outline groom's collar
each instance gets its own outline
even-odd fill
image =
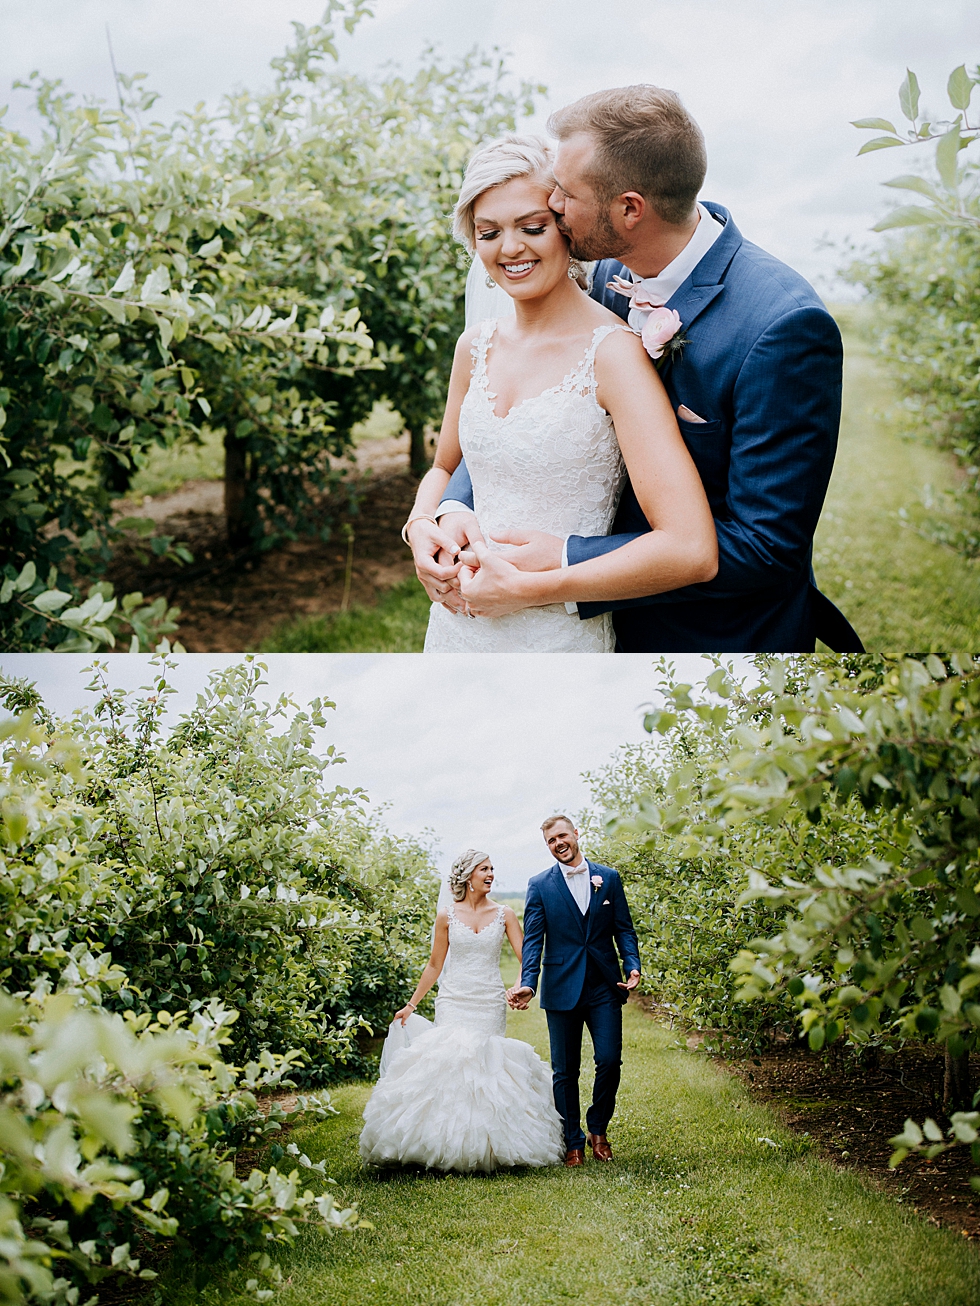
[[[723,220],[725,225],[722,233],[668,302],[668,307],[676,311],[686,332],[697,318],[724,290],[724,276],[743,240],[728,211],[718,204],[706,203],[705,207],[715,216]]]
[[[716,220],[720,219],[723,225],[722,233],[692,271],[689,278],[677,291],[674,298],[681,294],[688,282],[696,286],[705,286],[718,284],[743,241],[743,237],[734,223],[728,210],[722,206],[705,200],[702,204],[713,216]],[[671,300],[671,307],[675,306]]]
[[[693,322],[724,289],[723,278],[735,254],[744,241],[727,208],[709,201],[702,201],[703,207],[711,213],[713,218],[723,223],[723,230],[692,271],[667,302],[669,308],[676,310],[686,330]],[[608,261],[597,266],[596,273],[603,286],[617,266],[624,272],[633,273],[622,264]],[[599,294],[598,298],[620,314],[625,317],[621,307],[622,301],[616,302],[617,297]]]

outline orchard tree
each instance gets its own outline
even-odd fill
[[[122,107],[79,106],[54,83],[33,83],[46,132],[38,148],[8,131],[0,161],[0,516],[4,579],[0,593],[0,638],[6,647],[87,650],[124,636],[147,648],[174,630],[176,613],[129,595],[120,607],[101,575],[122,532],[153,530],[144,519],[112,520],[112,503],[153,450],[199,440],[207,427],[222,432],[225,452],[225,510],[232,549],[267,548],[300,533],[331,533],[324,494],[341,480],[351,427],[380,398],[389,398],[412,430],[413,466],[422,470],[424,425],[438,419],[459,328],[464,266],[449,234],[449,213],[466,157],[478,141],[507,127],[529,106],[531,91],[507,92],[500,63],[474,56],[446,69],[430,54],[413,80],[394,75],[374,82],[328,69],[336,57],[334,19],[351,31],[367,10],[362,0],[332,0],[320,24],[296,27],[295,42],[273,65],[274,85],[267,94],[229,96],[213,117],[201,107],[167,125],[147,121],[155,101],[140,77],[120,78]],[[145,542],[158,556],[190,557],[178,541],[156,535]]]

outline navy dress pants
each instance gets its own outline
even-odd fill
[[[621,1073],[622,1037],[622,1006],[617,996],[606,986],[594,989],[588,986],[576,1007],[567,1011],[547,1010],[555,1107],[563,1122],[566,1150],[583,1149],[586,1142],[580,1119],[579,1079],[584,1026],[588,1028],[593,1042],[596,1071],[592,1101],[585,1120],[592,1135],[606,1134],[614,1109]]]

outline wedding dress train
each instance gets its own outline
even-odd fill
[[[582,361],[562,382],[518,404],[501,418],[494,411],[495,396],[488,389],[487,356],[498,322],[488,320],[473,347],[474,369],[459,417],[459,440],[473,486],[474,510],[489,547],[493,550],[492,534],[508,527],[541,530],[565,539],[568,535],[599,536],[609,532],[627,475],[611,418],[596,402],[595,352],[610,333],[629,328],[614,324],[597,327]],[[432,604],[424,652],[613,652],[615,641],[610,613],[583,621],[563,604],[532,608],[503,617],[472,619]]]
[[[360,1138],[360,1156],[366,1165],[417,1164],[444,1171],[492,1171],[499,1167],[556,1165],[564,1158],[563,1126],[553,1104],[551,1071],[528,1044],[506,1037],[506,999],[498,965],[504,934],[504,908],[491,924],[476,934],[449,911],[449,950],[440,980],[434,1024],[417,1015],[391,1026],[382,1055],[381,1076],[364,1111],[365,1125]]]

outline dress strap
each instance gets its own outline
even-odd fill
[[[626,331],[633,335],[632,328],[625,324],[605,324],[594,329],[591,343],[580,364],[568,378],[567,389],[580,392],[594,399],[597,384],[595,376],[595,358],[599,346],[608,336],[617,331]]]
[[[480,333],[474,341],[471,350],[471,356],[474,364],[471,376],[471,385],[485,390],[488,384],[487,371],[487,357],[491,341],[498,324],[498,319],[487,319],[482,322]]]

